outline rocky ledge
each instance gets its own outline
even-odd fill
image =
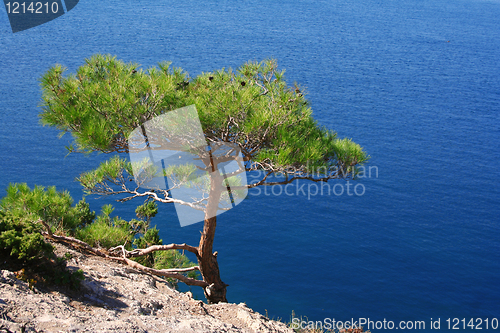
[[[206,304],[201,301],[193,299],[190,293],[181,293],[172,288],[165,280],[98,257],[85,255],[58,244],[56,252],[60,255],[70,251],[72,258],[68,262],[68,267],[73,270],[82,269],[86,276],[78,293],[71,293],[57,290],[43,291],[31,287],[25,282],[17,278],[15,273],[4,270],[0,271],[0,332],[169,332],[294,332],[283,323],[271,320],[252,310],[243,303]]]

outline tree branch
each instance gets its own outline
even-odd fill
[[[145,249],[136,249],[132,251],[129,251],[123,248],[123,246],[119,246],[109,249],[110,252],[114,252],[119,249],[121,249],[125,257],[129,258],[132,257],[138,257],[143,256],[156,251],[177,250],[186,250],[195,254],[198,255],[198,248],[189,245],[185,244],[178,244],[158,245],[154,245],[149,247]]]
[[[334,174],[336,175],[325,177],[319,178],[315,178],[312,176],[296,176],[289,178],[286,179],[282,181],[269,182],[265,182],[265,178],[262,180],[256,183],[250,184],[243,186],[234,186],[230,189],[234,190],[243,189],[248,189],[253,188],[259,186],[285,185],[291,183],[296,180],[309,180],[315,182],[328,182],[328,180],[339,179],[343,178],[337,174]]]
[[[106,253],[96,248],[92,247],[88,244],[82,241],[75,238],[71,237],[56,235],[53,234],[48,232],[42,232],[42,235],[59,242],[68,242],[82,247],[86,250],[96,255],[106,258],[111,258]],[[42,224],[46,225],[45,221]]]
[[[124,257],[117,257],[111,256],[102,251],[91,246],[85,242],[72,237],[55,235],[51,232],[50,227],[45,221],[39,219],[37,222],[41,223],[48,231],[42,233],[44,236],[59,242],[68,242],[82,247],[90,252],[102,257],[124,263],[131,267],[147,273],[159,276],[178,279],[188,285],[192,285],[199,286],[204,288],[210,285],[207,282],[187,277],[179,273],[199,270],[199,266],[184,268],[178,268],[158,270],[156,269],[147,267],[125,257],[126,253],[131,251],[125,250],[123,246],[119,246],[112,249],[111,250],[121,249]],[[159,249],[153,249],[155,246],[143,250],[150,250],[142,255],[155,251],[174,249],[184,249],[196,254],[198,253],[197,248],[184,244],[176,245],[178,244],[169,244],[171,245],[159,246]],[[163,249],[160,247],[166,247]]]
[[[183,282],[188,285],[192,285],[199,286],[204,288],[210,285],[203,280],[199,280],[187,277],[181,274],[172,272],[168,270],[159,270],[147,267],[144,266],[134,261],[127,258],[114,257],[110,257],[111,259],[118,260],[125,263],[129,266],[137,269],[154,275],[177,279]],[[197,268],[199,266],[194,266]],[[192,270],[194,268],[189,268]]]

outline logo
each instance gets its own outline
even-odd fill
[[[129,154],[135,181],[138,187],[152,189],[152,194],[157,196],[166,202],[173,202],[182,227],[211,218],[235,207],[247,196],[247,181],[244,163],[241,151],[238,145],[225,142],[213,142],[207,143],[201,125],[195,105],[191,105],[165,113],[146,122],[134,129],[128,138]]]
[[[73,9],[78,4],[79,0],[73,0],[29,1],[16,1],[4,0],[4,3],[11,27],[13,33],[29,29],[48,22],[61,16]]]

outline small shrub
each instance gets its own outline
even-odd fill
[[[94,247],[106,248],[107,249],[119,245],[123,245],[132,241],[133,235],[130,229],[130,225],[128,222],[117,217],[111,218],[110,215],[114,209],[111,205],[105,205],[101,208],[101,212],[97,217],[93,223],[87,224],[84,228],[76,230],[76,237]]]
[[[138,206],[135,211],[138,218],[141,219],[145,220],[149,224],[151,218],[152,218],[156,215],[158,211],[158,207],[156,203],[153,201],[147,201],[142,205]]]
[[[62,258],[56,256],[53,251],[53,246],[45,241],[44,237],[40,234],[41,225],[29,220],[25,217],[19,217],[9,212],[0,211],[0,252],[5,259],[0,264],[12,270],[18,270],[16,274],[17,278],[27,282],[31,290],[40,283],[47,286],[54,285],[64,286],[73,289],[78,289],[83,278],[83,271],[70,272],[66,268],[66,261],[69,257],[66,255]]]
[[[65,266],[63,267],[57,267],[57,266],[52,269],[45,272],[45,282],[52,283],[61,286],[65,286],[72,290],[79,290],[81,283],[84,279],[83,270],[80,269],[74,272],[68,271]]]
[[[16,277],[21,280],[27,282],[30,289],[33,289],[35,286],[40,285],[47,287],[60,286],[72,290],[77,290],[79,289],[84,278],[83,270],[80,269],[76,271],[72,272],[67,269],[65,261],[56,256],[56,260],[47,260],[47,259],[38,261],[35,265],[25,267],[16,272]]]
[[[26,263],[40,259],[44,257],[50,257],[53,253],[53,247],[49,244],[45,242],[44,238],[40,233],[41,226],[38,224],[21,217],[21,218],[9,213],[0,211],[0,251],[16,260]]]
[[[77,237],[90,245],[90,246],[104,248],[108,249],[112,247],[125,244],[130,243],[132,236],[127,228],[103,221],[97,221],[77,231]]]
[[[95,217],[95,213],[90,210],[88,203],[83,199],[74,206],[72,206],[73,200],[68,191],[59,192],[54,186],[46,188],[42,186],[35,186],[33,190],[28,187],[24,182],[19,184],[9,184],[7,190],[7,194],[0,202],[0,210],[7,211],[19,217],[24,217],[28,220],[36,221],[41,219],[51,226],[53,232],[59,232],[65,234],[74,235],[77,228],[80,228],[91,222]]]

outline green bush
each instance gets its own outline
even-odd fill
[[[47,285],[59,285],[71,288],[77,290],[83,277],[83,271],[70,272],[66,268],[66,263],[64,259],[56,256],[53,251],[53,246],[46,242],[40,231],[42,227],[41,224],[28,220],[25,216],[21,217],[15,215],[10,212],[0,211],[0,252],[5,259],[0,264],[4,265],[11,270],[18,270],[17,277],[27,282],[30,287],[34,287],[37,283],[41,282]]]
[[[9,184],[7,190],[7,194],[0,202],[0,210],[8,211],[15,215],[34,221],[41,219],[51,226],[53,232],[58,232],[71,235],[74,235],[76,230],[92,222],[95,217],[95,213],[90,211],[89,205],[82,199],[77,205],[72,206],[73,200],[68,191],[58,192],[54,186],[51,187],[35,186],[32,191],[25,182],[19,184]]]
[[[65,258],[60,257],[56,257],[55,260],[51,261],[49,265],[45,265],[37,270],[37,276],[45,283],[51,285],[53,284],[67,287],[73,290],[78,290],[82,281],[84,280],[84,275],[83,270],[79,269],[73,272],[69,271],[66,266],[66,260],[69,258],[65,256]]]
[[[149,224],[151,218],[155,216],[158,212],[158,208],[157,204],[153,201],[147,201],[142,205],[138,206],[135,211],[138,218],[144,220]]]
[[[128,230],[117,226],[100,221],[93,223],[78,231],[77,232],[77,237],[90,245],[89,246],[109,249],[109,248],[125,244],[131,240],[131,236]]]
[[[83,228],[76,231],[76,237],[87,243],[91,246],[109,249],[109,248],[126,244],[130,248],[131,243],[134,236],[131,225],[128,222],[117,217],[111,218],[110,215],[114,209],[111,205],[104,205],[101,214],[97,216],[95,222],[88,224]]]
[[[53,247],[49,244],[45,242],[44,238],[40,233],[41,225],[29,220],[24,217],[18,217],[10,213],[0,211],[0,250],[14,259],[24,262],[29,262],[40,259],[44,257],[50,257],[53,253]]]
[[[156,227],[148,229],[145,233],[139,237],[135,238],[133,243],[137,249],[138,248],[143,249],[153,245],[162,245],[162,241],[159,236],[159,231]],[[154,267],[155,263],[155,257],[154,253],[150,253],[145,256],[134,259],[141,264],[148,267]]]

